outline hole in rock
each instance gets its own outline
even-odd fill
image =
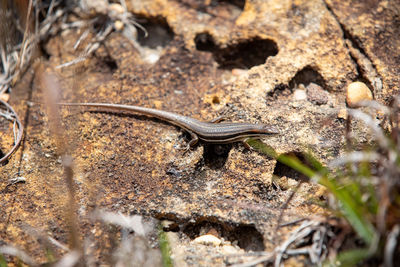
[[[242,68],[249,69],[254,66],[261,65],[265,63],[268,57],[275,56],[278,52],[277,44],[273,41],[269,39],[262,39],[256,38],[254,39],[239,43],[220,50],[221,53],[215,54],[215,58],[222,68],[230,69],[237,68]]]
[[[285,177],[297,180],[298,181],[308,181],[308,177],[301,173],[282,163],[278,162],[277,163],[274,169],[273,175],[275,175],[279,177]],[[306,158],[302,153],[294,152],[289,152],[291,153],[286,153],[285,156],[288,156],[293,158],[294,159],[298,159],[300,162],[309,167],[311,165]]]
[[[204,149],[203,158],[205,159],[205,163],[209,168],[214,169],[221,169],[225,164],[228,158],[229,153],[232,147],[232,144],[208,144],[204,143]]]
[[[267,93],[267,102],[270,103],[271,103],[281,98],[287,98],[292,94],[292,90],[288,88],[288,86],[284,84],[278,84],[274,89]]]
[[[137,16],[137,21],[142,27],[146,29],[147,35],[143,30],[138,28],[138,41],[140,45],[154,49],[161,47],[165,47],[171,42],[174,37],[174,34],[164,17],[156,17],[150,18]]]
[[[117,63],[116,62],[112,57],[108,56],[104,58],[103,57],[103,61],[108,67],[111,71],[115,71],[118,67]]]
[[[273,40],[257,38],[242,41],[236,44],[231,45],[225,48],[219,48],[216,44],[214,38],[208,33],[200,33],[195,38],[195,42],[197,50],[212,52],[214,58],[221,68],[230,70],[235,68],[244,69],[248,69],[254,66],[260,65],[265,63],[268,57],[275,56],[278,52],[277,44]]]
[[[215,1],[215,0],[211,2],[219,2],[219,3],[232,5],[242,10],[244,9],[245,1],[246,0],[223,0]]]
[[[183,230],[184,233],[192,239],[194,239],[199,236],[211,233],[212,234],[229,241],[232,243],[236,243],[241,248],[247,251],[264,251],[265,248],[262,235],[254,226],[250,225],[234,225],[229,223],[217,222],[212,222],[207,220],[203,220],[199,222],[187,224]]]
[[[195,38],[196,49],[200,51],[206,51],[211,52],[215,50],[216,48],[215,42],[213,37],[208,33],[199,33],[201,34],[197,34]]]
[[[326,89],[325,82],[322,76],[315,70],[312,67],[308,66],[298,72],[292,79],[289,83],[289,87],[292,89],[296,87],[300,84],[302,84],[306,87],[311,83],[313,83],[317,84],[323,88]]]
[[[220,104],[220,100],[218,96],[213,96],[212,101],[213,104]]]
[[[108,51],[106,56],[96,56],[99,61],[99,63],[98,68],[99,66],[102,71],[107,71],[107,69],[111,72],[115,72],[118,68],[117,62],[108,54]]]

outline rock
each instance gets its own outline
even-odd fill
[[[114,26],[117,31],[122,31],[124,27],[124,23],[122,21],[118,20],[117,19],[114,23]]]
[[[200,244],[207,245],[219,246],[222,242],[220,239],[215,236],[210,234],[206,234],[198,237],[193,240],[193,242]]]
[[[372,93],[370,90],[364,83],[360,82],[353,82],[348,85],[347,90],[346,100],[348,106],[354,108],[359,107],[359,103],[362,101],[368,100],[372,100],[373,98]]]
[[[329,93],[322,88],[322,87],[317,84],[313,83],[311,83],[307,86],[306,90],[307,96],[307,100],[317,105],[323,105],[328,103],[329,99]]]
[[[3,102],[8,102],[9,101],[10,95],[6,93],[2,93],[4,94],[0,94],[0,100],[5,101]]]
[[[340,109],[337,115],[338,118],[343,119],[347,119],[347,109],[343,108],[344,109]]]
[[[300,89],[296,89],[298,90],[295,90],[293,96],[295,100],[300,101],[298,100],[303,100],[307,99],[307,96],[305,91]]]
[[[238,249],[237,249],[234,247],[230,245],[223,245],[222,249],[224,253],[230,255],[228,254],[233,254],[238,253]]]

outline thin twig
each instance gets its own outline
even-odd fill
[[[22,250],[12,246],[0,246],[0,254],[6,255],[10,255],[18,258],[25,263],[31,266],[37,266],[37,264],[27,253]]]
[[[11,149],[5,156],[0,159],[0,163],[2,163],[9,159],[10,156],[16,151],[20,144],[23,136],[23,133],[24,129],[22,124],[17,114],[11,106],[6,102],[0,99],[0,103],[5,106],[7,107],[7,108],[11,113],[13,118],[12,119],[14,123],[16,123],[18,127],[18,131],[15,137],[15,134],[14,137],[14,145]],[[14,130],[15,128],[15,124],[14,125]]]
[[[287,200],[283,204],[280,209],[281,210],[278,218],[277,223],[275,230],[274,239],[276,240],[278,233],[279,228],[286,209],[287,209],[290,203],[299,189],[303,182],[304,181],[300,180],[294,189],[289,196]]]

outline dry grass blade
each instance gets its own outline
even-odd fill
[[[23,251],[19,249],[12,246],[0,246],[0,254],[7,255],[15,256],[16,257],[23,261],[25,263],[31,266],[37,266],[37,263],[29,256]]]
[[[373,109],[378,110],[382,112],[387,115],[389,115],[391,113],[391,109],[388,107],[376,101],[367,100],[369,101],[363,100],[365,101],[360,101],[359,104],[361,106],[373,108]]]
[[[38,73],[40,74],[40,82],[44,92],[44,102],[48,109],[47,111],[49,119],[50,128],[56,143],[57,153],[62,159],[62,164],[64,168],[65,183],[67,185],[69,197],[66,213],[66,218],[69,227],[70,241],[72,248],[79,251],[82,251],[82,246],[79,234],[77,204],[75,199],[76,195],[73,166],[73,158],[68,154],[69,146],[68,136],[65,135],[61,122],[61,119],[58,107],[56,104],[57,102],[59,92],[61,92],[61,86],[55,73],[51,71],[45,72],[43,67],[38,69]]]
[[[120,4],[114,3],[109,3],[108,1],[96,2],[82,0],[84,1],[80,1],[77,14],[82,17],[80,20],[68,23],[63,23],[61,27],[63,29],[77,28],[82,30],[82,33],[74,45],[75,50],[86,40],[90,32],[94,32],[95,36],[87,41],[87,45],[79,55],[77,58],[59,65],[56,67],[57,69],[71,66],[76,64],[85,60],[94,53],[113,31],[119,31],[123,29],[123,35],[134,43],[136,38],[136,34],[127,34],[127,32],[134,33],[136,32],[136,27],[144,31],[145,38],[147,35],[147,31],[139,24],[135,21],[134,17],[127,9],[125,1],[121,0]],[[123,25],[122,29],[116,26],[116,22],[122,23]],[[96,14],[95,18],[92,14]]]
[[[21,230],[33,237],[35,237],[38,242],[44,246],[47,250],[52,250],[54,246],[64,251],[68,252],[70,251],[68,247],[60,242],[51,237],[47,232],[31,226],[31,225],[24,223],[23,223],[21,227]]]
[[[274,266],[277,267],[281,266],[281,263],[284,255],[294,255],[307,254],[313,264],[321,264],[325,258],[327,253],[327,248],[328,246],[324,244],[327,240],[327,236],[328,232],[327,226],[319,221],[304,221],[291,235],[283,244],[275,249],[276,254]],[[296,249],[288,249],[291,244],[303,243],[302,242],[311,235],[312,239],[312,244],[309,246]]]
[[[379,153],[373,152],[366,152],[354,151],[356,152],[352,152],[348,153],[341,157],[337,158],[334,160],[330,162],[329,166],[333,168],[333,167],[337,167],[348,163],[369,162],[373,162],[379,160],[381,156]]]
[[[274,262],[274,267],[280,267],[285,256],[309,255],[308,256],[312,264],[321,265],[327,256],[329,247],[328,244],[329,239],[334,236],[332,232],[329,228],[331,224],[324,221],[316,220],[305,220],[300,226],[296,228],[286,240],[272,252],[262,252],[262,255],[253,260],[243,263],[231,265],[235,267],[243,267],[254,266],[260,263]],[[290,247],[296,247],[294,248],[288,248]],[[251,256],[250,254],[245,256]]]
[[[381,148],[383,148],[389,150],[390,148],[390,144],[388,140],[383,131],[377,123],[372,117],[365,113],[359,110],[353,109],[348,109],[348,113],[353,117],[362,121],[372,130]]]
[[[384,260],[385,266],[390,267],[391,267],[395,266],[394,257],[395,252],[396,248],[398,245],[398,240],[400,233],[400,225],[398,224],[394,226],[392,230],[389,234],[386,242],[384,254]]]
[[[11,149],[4,157],[0,158],[0,163],[2,163],[8,159],[16,150],[20,144],[23,136],[23,131],[24,129],[22,124],[17,114],[14,110],[9,104],[2,100],[0,100],[0,103],[5,106],[6,106],[10,113],[2,114],[0,114],[1,115],[6,118],[13,121],[14,125],[14,145]],[[17,131],[15,128],[15,124],[17,125],[18,129]]]
[[[108,25],[105,30],[100,32],[96,35],[95,41],[87,45],[84,52],[74,60],[67,62],[57,66],[55,67],[58,69],[71,66],[76,64],[85,60],[95,51],[99,48],[101,42],[103,42],[112,31],[112,26]],[[81,36],[78,41],[79,43],[81,40]],[[81,35],[86,35],[85,32]],[[77,46],[77,44],[74,45]]]
[[[81,256],[79,252],[79,251],[74,250],[68,253],[64,256],[56,263],[51,266],[55,267],[70,267],[77,266],[78,261],[79,261]]]
[[[126,216],[120,213],[115,213],[103,211],[98,211],[95,215],[97,218],[102,220],[107,223],[118,225],[127,229],[133,230],[134,231],[139,235],[144,236],[145,234],[145,230],[142,221],[142,217],[137,215],[131,216]]]
[[[32,58],[37,55],[36,48],[39,41],[46,39],[49,35],[57,33],[61,27],[55,24],[62,18],[67,14],[63,9],[59,8],[61,1],[51,1],[47,10],[45,10],[45,4],[30,0],[28,6],[24,7],[26,12],[23,17],[15,18],[17,15],[12,12],[12,5],[8,7],[4,10],[0,8],[0,36],[6,36],[6,38],[0,38],[0,53],[1,64],[0,83],[0,95],[8,90],[12,89],[13,85],[17,82],[20,76],[29,66]],[[17,38],[11,38],[10,35],[18,35],[18,33],[23,36],[22,40],[17,40]],[[19,20],[26,23],[18,27],[14,24]],[[43,21],[39,21],[39,13],[46,15]],[[33,18],[35,18],[35,23],[33,24]],[[36,25],[33,31],[33,25]]]

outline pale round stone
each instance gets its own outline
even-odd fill
[[[360,82],[353,82],[348,85],[347,90],[347,94],[346,99],[348,106],[354,108],[354,107],[358,107],[361,101],[372,100],[373,98],[372,94],[369,88],[364,83]]]
[[[5,101],[3,102],[8,102],[10,97],[11,96],[7,93],[2,93],[4,94],[0,94],[0,100]]]
[[[124,23],[122,21],[118,20],[117,19],[114,23],[114,26],[117,31],[122,31],[124,27]]]
[[[337,115],[338,118],[343,119],[347,119],[347,109],[343,108],[344,109],[340,109]]]
[[[238,253],[238,249],[237,249],[234,247],[230,245],[223,245],[222,250],[224,253],[225,254],[233,254]]]
[[[307,99],[307,95],[305,90],[297,89],[296,89],[293,94],[294,99],[298,101]]]
[[[223,242],[220,239],[215,236],[210,234],[206,234],[198,237],[193,240],[196,243],[206,245],[218,246]]]

